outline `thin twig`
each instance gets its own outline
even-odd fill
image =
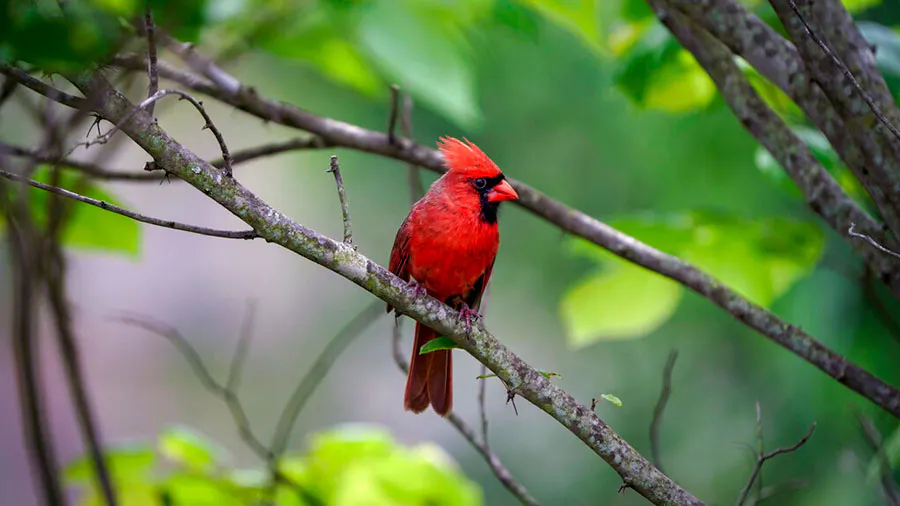
[[[35,78],[18,68],[0,63],[0,73],[4,74],[8,77],[17,81],[26,87],[54,101],[76,109],[83,109],[87,107],[87,99],[71,95],[49,85]]]
[[[662,389],[659,398],[655,407],[653,417],[650,428],[651,453],[654,463],[660,471],[665,472],[662,465],[660,454],[659,433],[662,422],[662,416],[671,393],[671,379],[674,367],[678,354],[677,350],[671,350],[664,368]]]
[[[855,231],[855,223],[851,223],[848,233],[850,236],[860,238],[865,240],[876,248],[885,253],[895,257],[900,258],[900,253],[895,252],[890,250],[886,248],[881,245],[871,237],[867,235],[859,233]]]
[[[337,156],[332,154],[331,158],[330,167],[327,171],[333,174],[337,188],[343,217],[343,230],[344,228],[343,242],[347,244],[352,244],[352,227],[349,206],[345,190]]]
[[[479,381],[478,392],[478,406],[481,423],[481,440],[484,446],[489,449],[490,447],[488,437],[488,421],[486,407],[486,391],[487,381]],[[487,373],[487,367],[482,363],[479,376],[485,376]]]
[[[833,62],[840,70],[844,76],[848,79],[880,122],[884,124],[895,137],[900,141],[900,132],[884,115],[878,106],[872,98],[862,87],[850,70],[838,56],[834,54],[826,44],[812,29],[801,13],[794,0],[788,0],[788,4],[803,25],[806,33],[822,50]]]
[[[756,458],[756,464],[748,482],[742,490],[737,502],[737,506],[742,506],[746,500],[754,483],[759,475],[765,462],[782,454],[790,453],[797,450],[807,442],[812,435],[816,427],[816,423],[812,424],[808,432],[799,441],[788,447],[782,447],[767,453],[762,453],[761,432],[761,410],[757,401],[757,412],[759,431],[760,450]]]
[[[400,105],[399,100],[399,86],[395,84],[390,86],[391,94],[391,107],[387,132],[388,138],[388,142],[391,144],[397,144],[397,138],[395,133],[395,129],[398,117],[398,113]]]
[[[78,194],[65,189],[45,184],[8,172],[0,170],[0,177],[21,183],[97,207],[147,224],[209,236],[233,239],[253,239],[259,237],[254,230],[238,231],[219,230],[150,217],[117,206],[109,203]]]
[[[445,418],[478,452],[484,459],[503,486],[508,490],[523,504],[527,506],[535,506],[539,504],[530,494],[527,490],[512,474],[504,465],[497,455],[493,453],[487,444],[486,440],[480,442],[475,430],[456,414],[451,411]],[[409,366],[401,348],[401,319],[395,317],[392,339],[392,355],[397,366],[404,374],[408,374]],[[379,309],[383,306],[379,305]]]
[[[900,494],[898,494],[897,487],[892,477],[892,466],[884,448],[883,440],[878,430],[869,418],[861,413],[857,413],[857,418],[861,427],[863,435],[878,459],[880,464],[879,468],[880,480],[885,497],[888,506],[896,506],[900,505]]]
[[[271,451],[276,459],[280,457],[286,449],[296,420],[306,403],[315,391],[321,381],[326,375],[337,359],[357,337],[363,333],[375,320],[379,316],[383,314],[384,306],[382,301],[376,300],[365,308],[352,319],[332,338],[296,387],[281,413],[270,445]]]
[[[218,128],[214,124],[202,103],[191,95],[183,91],[174,89],[162,89],[143,101],[129,112],[106,133],[94,139],[81,142],[77,144],[68,152],[67,157],[79,146],[90,147],[91,145],[107,143],[114,134],[120,130],[124,123],[130,120],[135,114],[168,95],[178,95],[181,99],[189,101],[201,115],[205,122],[203,129],[209,129],[215,137],[222,152],[223,166],[226,175],[232,178],[233,172],[229,150],[223,136]]]
[[[159,78],[158,69],[158,62],[157,47],[155,33],[155,28],[152,11],[147,8],[144,18],[144,28],[148,44],[147,53],[147,71],[149,83],[148,84],[148,92],[147,96],[151,97],[157,93],[159,89],[158,82]],[[152,103],[147,106],[146,112],[152,117],[154,113],[155,103]]]

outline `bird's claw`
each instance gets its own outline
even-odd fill
[[[465,303],[463,303],[459,311],[458,318],[464,321],[465,325],[467,339],[470,337],[471,326],[471,322],[474,318],[475,321],[483,316],[476,311],[472,309]]]
[[[408,286],[414,290],[414,298],[418,298],[427,294],[427,290],[424,285],[421,284],[413,279],[408,280]]]

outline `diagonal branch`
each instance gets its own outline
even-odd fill
[[[663,373],[663,383],[661,392],[654,411],[650,429],[651,454],[655,465],[664,472],[661,461],[660,452],[659,433],[662,422],[662,416],[671,393],[671,387],[672,375],[674,367],[678,354],[677,350],[672,350],[669,355],[666,362]]]
[[[263,201],[233,178],[223,178],[216,169],[174,140],[142,110],[134,114],[135,106],[100,77],[71,77],[71,81],[86,94],[99,97],[94,111],[118,125],[127,114],[133,118],[121,125],[122,130],[155,159],[156,163],[189,183],[247,223],[263,237],[339,274],[392,305],[398,310],[450,338],[499,376],[502,380],[516,389],[516,393],[546,412],[580,439],[611,466],[632,488],[655,504],[703,504],[658,470],[598,417],[568,393],[552,383],[539,372],[510,351],[477,322],[468,336],[454,309],[429,296],[416,298],[407,284],[384,268],[359,253],[350,245],[335,241],[295,222]]]

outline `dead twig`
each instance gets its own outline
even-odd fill
[[[0,177],[24,184],[55,194],[91,205],[147,224],[209,236],[233,239],[253,239],[259,236],[252,230],[240,231],[232,231],[215,229],[155,218],[131,211],[109,203],[78,194],[65,189],[45,184],[0,169]]]
[[[330,167],[326,172],[333,173],[340,201],[343,219],[343,242],[347,244],[352,244],[352,227],[349,206],[345,190],[337,156],[332,154],[331,158]]]
[[[159,79],[158,68],[158,60],[157,47],[155,33],[155,27],[151,10],[147,9],[144,18],[144,30],[146,35],[148,47],[147,50],[147,71],[149,83],[148,84],[148,97],[151,97],[157,93],[159,89],[158,83]],[[155,103],[152,103],[147,106],[147,113],[152,116],[154,113]]]
[[[886,248],[881,245],[871,237],[867,235],[859,233],[855,231],[855,223],[851,223],[851,225],[848,231],[848,235],[866,240],[868,242],[873,246],[883,252],[896,258],[900,258],[900,253],[895,252],[890,250]]]

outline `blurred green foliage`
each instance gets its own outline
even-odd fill
[[[334,428],[311,435],[306,453],[285,456],[279,461],[278,469],[290,482],[273,485],[267,468],[236,469],[229,465],[227,455],[216,443],[197,431],[184,427],[171,427],[159,435],[156,450],[147,444],[128,444],[107,450],[105,456],[122,504],[139,506],[165,504],[202,506],[247,504],[266,498],[274,498],[276,504],[291,506],[321,505],[348,506],[362,505],[387,506],[399,504],[428,506],[478,506],[483,503],[480,489],[462,474],[455,463],[438,447],[428,444],[407,447],[399,444],[383,429],[360,425]],[[95,484],[93,463],[86,455],[68,464],[64,471],[65,482],[84,491],[78,504],[82,506],[98,506],[105,504]]]

